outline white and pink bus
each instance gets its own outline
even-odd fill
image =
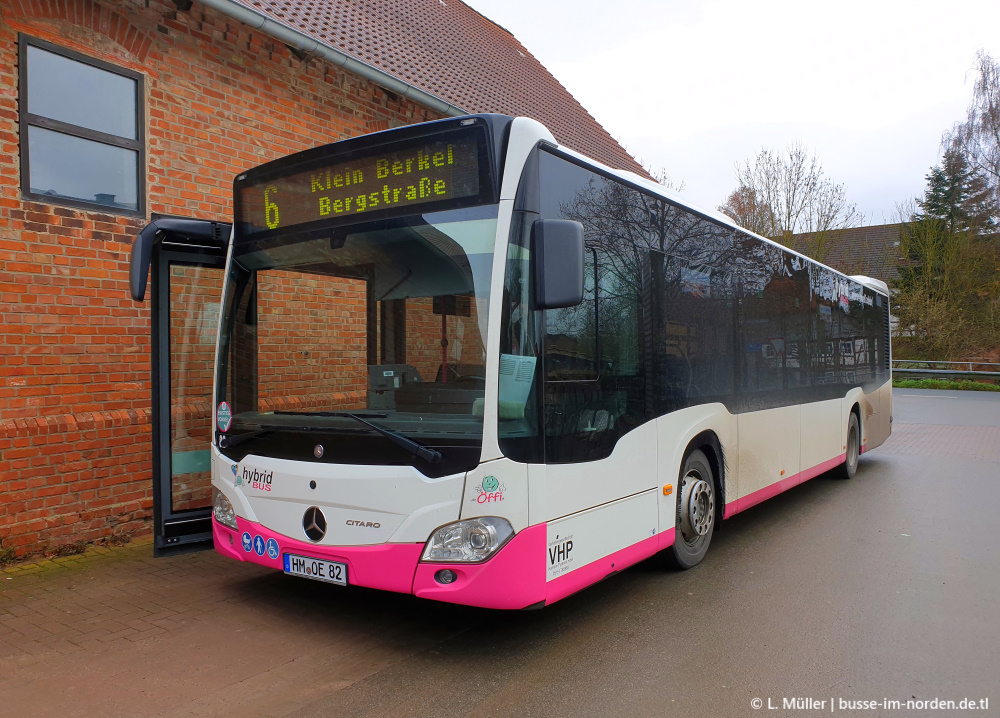
[[[720,521],[825,471],[854,476],[860,453],[886,441],[891,421],[888,288],[878,280],[842,274],[742,229],[716,212],[697,210],[651,180],[602,165],[560,145],[544,126],[527,118],[475,115],[400,128],[305,151],[240,174],[234,184],[235,214],[218,340],[213,458],[214,540],[218,553],[299,576],[484,607],[520,610],[550,604],[661,551],[684,569],[701,562]]]

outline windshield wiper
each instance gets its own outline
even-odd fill
[[[424,446],[413,440],[398,433],[375,424],[355,414],[348,412],[331,412],[331,415],[348,417],[364,424],[387,438],[393,443],[408,451],[413,455],[434,464],[439,463],[443,457],[439,451]]]
[[[261,435],[278,431],[321,431],[325,429],[318,427],[312,427],[290,426],[263,424],[260,428],[232,436],[228,435],[223,435],[219,436],[219,447],[223,449],[231,448]]]
[[[218,446],[222,449],[228,449],[239,445],[251,439],[270,432],[274,430],[273,428],[261,428],[233,436],[222,434],[218,439]]]
[[[290,415],[302,415],[326,417],[346,417],[363,424],[385,437],[398,446],[406,450],[412,455],[434,464],[439,463],[442,459],[442,455],[439,451],[426,447],[411,439],[393,431],[380,426],[356,414],[347,412],[321,411],[319,412],[274,412],[275,414]],[[312,427],[269,425],[260,425],[259,429],[234,436],[225,435],[219,438],[219,446],[224,449],[231,448],[260,435],[276,431],[324,431],[327,427]],[[386,414],[375,414],[379,418],[385,418]]]
[[[398,433],[380,426],[356,414],[349,412],[321,411],[319,412],[274,412],[278,414],[303,414],[312,416],[333,417],[344,417],[352,419],[367,426],[385,437],[398,446],[408,451],[412,455],[434,464],[439,463],[442,459],[442,455],[439,451],[424,446]],[[385,414],[369,415],[379,418],[386,418]]]
[[[303,416],[332,417],[337,417],[350,416],[357,419],[357,416],[351,413],[336,411],[283,411],[279,410],[272,413],[275,415]],[[383,413],[374,413],[364,415],[369,418],[387,418],[388,415]]]

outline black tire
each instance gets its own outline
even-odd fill
[[[701,562],[708,550],[714,531],[717,514],[717,495],[713,472],[705,454],[700,450],[695,450],[686,457],[679,475],[677,491],[675,522],[676,531],[674,545],[666,552],[670,563],[683,570],[689,569]]]
[[[840,467],[839,474],[840,478],[848,480],[854,477],[857,471],[860,452],[860,427],[856,412],[851,411],[848,426],[845,463]]]

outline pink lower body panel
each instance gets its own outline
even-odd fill
[[[419,597],[495,609],[521,609],[537,604],[546,599],[545,584],[546,524],[539,524],[520,531],[489,560],[481,564],[422,563],[418,565],[413,583],[413,593]],[[435,578],[435,573],[448,568],[458,576],[452,584],[441,584]]]
[[[724,513],[724,518],[728,518],[733,515],[747,509],[821,474],[843,464],[846,459],[846,454],[842,454],[829,460],[791,476],[784,478],[773,484],[727,504]]]
[[[233,530],[220,524],[213,518],[214,544],[217,552],[227,557],[242,561],[247,561],[283,571],[283,554],[288,553],[346,563],[349,584],[403,593],[411,593],[415,571],[424,544],[384,544],[368,546],[328,547],[295,540],[274,532],[259,524],[237,517],[238,530]]]
[[[546,584],[546,604],[550,604],[577,592],[649,557],[663,549],[673,545],[675,529],[671,529],[639,542],[553,579]]]
[[[674,528],[569,572],[550,581],[546,581],[545,567],[547,524],[540,524],[521,531],[489,561],[477,565],[425,563],[418,565],[414,586],[414,594],[420,597],[497,609],[516,609],[539,605],[549,605],[655,554],[673,543]],[[453,584],[440,585],[433,576],[442,569],[450,569],[459,576]]]
[[[422,598],[494,609],[518,609],[553,603],[636,563],[671,545],[674,537],[674,528],[642,541],[547,582],[545,568],[547,524],[540,524],[526,528],[517,534],[489,560],[481,564],[420,563],[423,544],[387,544],[371,546],[325,547],[294,540],[271,531],[257,523],[237,518],[238,530],[233,530],[216,522],[213,517],[214,543],[217,552],[231,559],[250,562],[283,571],[283,554],[288,553],[341,562],[348,565],[348,584],[417,595]],[[445,568],[455,573],[455,581],[447,584],[440,583],[434,576]]]

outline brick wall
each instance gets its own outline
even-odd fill
[[[433,301],[429,298],[415,298],[407,300],[407,362],[419,372],[424,381],[435,381],[441,364],[442,354],[440,343],[442,336],[442,315],[433,313]],[[448,364],[485,365],[484,354],[485,350],[480,332],[475,297],[470,300],[470,311],[468,316],[448,315],[446,321],[446,335],[448,342],[446,350]]]
[[[296,405],[304,406],[310,397],[329,397],[325,402],[308,404],[312,409],[327,410],[363,407],[367,388],[367,348],[366,285],[364,281],[277,270],[260,274],[257,329],[259,397],[261,411]],[[336,399],[336,395],[351,395],[351,398]]]
[[[379,129],[437,118],[432,112],[383,91],[374,84],[316,60],[297,60],[283,45],[197,4],[181,13],[172,2],[65,0],[58,2],[9,0],[0,5],[0,543],[19,557],[82,542],[102,541],[148,531],[151,512],[149,307],[128,298],[128,259],[131,242],[146,220],[21,200],[19,172],[17,45],[19,31],[144,74],[145,78],[147,212],[226,219],[231,215],[231,178],[241,170],[298,150]]]

